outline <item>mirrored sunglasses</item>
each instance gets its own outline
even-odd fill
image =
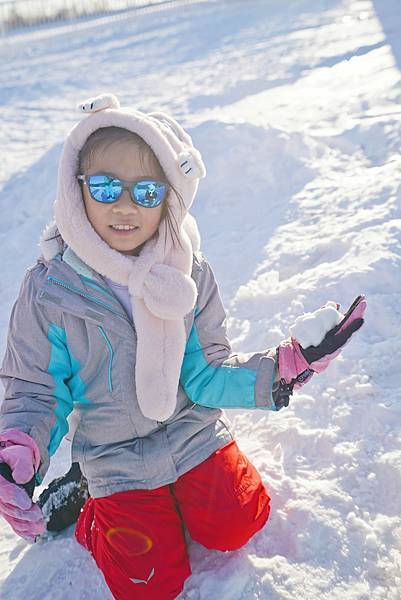
[[[148,208],[152,208],[161,204],[166,197],[169,187],[166,182],[158,181],[149,177],[145,177],[132,181],[122,180],[110,174],[98,174],[89,176],[83,175],[78,175],[77,179],[83,182],[87,187],[92,198],[96,201],[102,203],[113,203],[117,201],[121,195],[124,189],[129,190],[131,198],[135,204]]]

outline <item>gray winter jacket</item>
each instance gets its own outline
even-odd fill
[[[157,422],[143,416],[136,400],[134,372],[136,345],[135,326],[105,280],[68,249],[48,262],[42,257],[27,271],[11,313],[6,351],[0,373],[5,392],[0,411],[0,429],[13,428],[24,431],[34,438],[41,452],[41,465],[36,477],[40,483],[48,468],[50,459],[69,430],[72,442],[72,460],[78,461],[88,481],[90,494],[94,497],[106,496],[119,491],[138,488],[151,489],[173,482],[181,475],[201,462],[233,438],[229,423],[222,411],[221,407],[274,408],[271,392],[275,373],[274,350],[240,355],[232,353],[226,334],[225,313],[213,273],[205,257],[199,253],[194,255],[192,275],[198,290],[197,305],[185,318],[187,344],[181,373],[176,410],[167,421]]]

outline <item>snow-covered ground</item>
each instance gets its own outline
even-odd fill
[[[193,210],[201,230],[203,250],[214,268],[229,317],[230,334],[234,350],[247,352],[273,346],[286,336],[296,317],[334,299],[345,309],[360,292],[367,295],[366,324],[328,370],[295,394],[289,408],[278,413],[231,411],[238,442],[258,468],[273,500],[270,522],[245,547],[234,553],[211,552],[190,540],[189,549],[193,572],[181,597],[189,600],[400,599],[401,584],[401,199],[401,6],[398,0],[252,0],[211,1],[121,20],[94,21],[78,29],[60,27],[56,36],[32,32],[0,40],[0,103],[1,107],[0,220],[0,352],[4,352],[9,314],[26,267],[36,261],[38,236],[52,213],[57,165],[63,137],[80,115],[73,109],[79,101],[108,89],[117,94],[122,102],[146,111],[160,109],[171,113],[186,126],[203,153],[209,176],[201,182]],[[0,522],[0,597],[8,600],[67,599],[110,600],[110,593],[90,556],[74,541],[72,530],[49,544],[29,546]],[[44,482],[64,472],[69,463],[69,444],[63,443]]]

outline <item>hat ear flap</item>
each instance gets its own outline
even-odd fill
[[[87,99],[79,104],[78,104],[77,108],[80,112],[89,113],[94,113],[108,108],[112,108],[116,109],[120,108],[120,103],[118,99],[114,94],[108,93],[104,93],[97,96]]]
[[[187,179],[199,179],[205,177],[206,173],[206,169],[199,151],[193,147],[191,147],[179,153],[177,158],[180,171]]]

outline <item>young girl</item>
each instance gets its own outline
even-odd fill
[[[343,319],[327,325],[315,318],[322,330],[322,343],[303,349],[293,337],[282,342],[279,347],[244,355],[231,353],[225,325],[226,317],[212,269],[199,250],[199,237],[195,220],[188,213],[205,167],[189,136],[176,121],[161,112],[148,114],[122,107],[114,94],[102,94],[79,105],[86,115],[68,134],[59,165],[55,219],[42,234],[40,259],[28,269],[11,314],[6,352],[0,373],[5,389],[0,426],[0,463],[0,512],[16,533],[30,540],[45,529],[42,513],[22,487],[34,477],[34,483],[41,483],[53,454],[68,431],[73,440],[72,459],[80,464],[91,494],[75,527],[77,540],[92,553],[115,599],[175,599],[191,572],[183,533],[209,548],[225,551],[240,548],[265,525],[269,514],[269,497],[257,471],[237,446],[221,407],[239,407],[277,410],[287,404],[291,391],[325,368],[362,324],[365,300],[359,296]]]

